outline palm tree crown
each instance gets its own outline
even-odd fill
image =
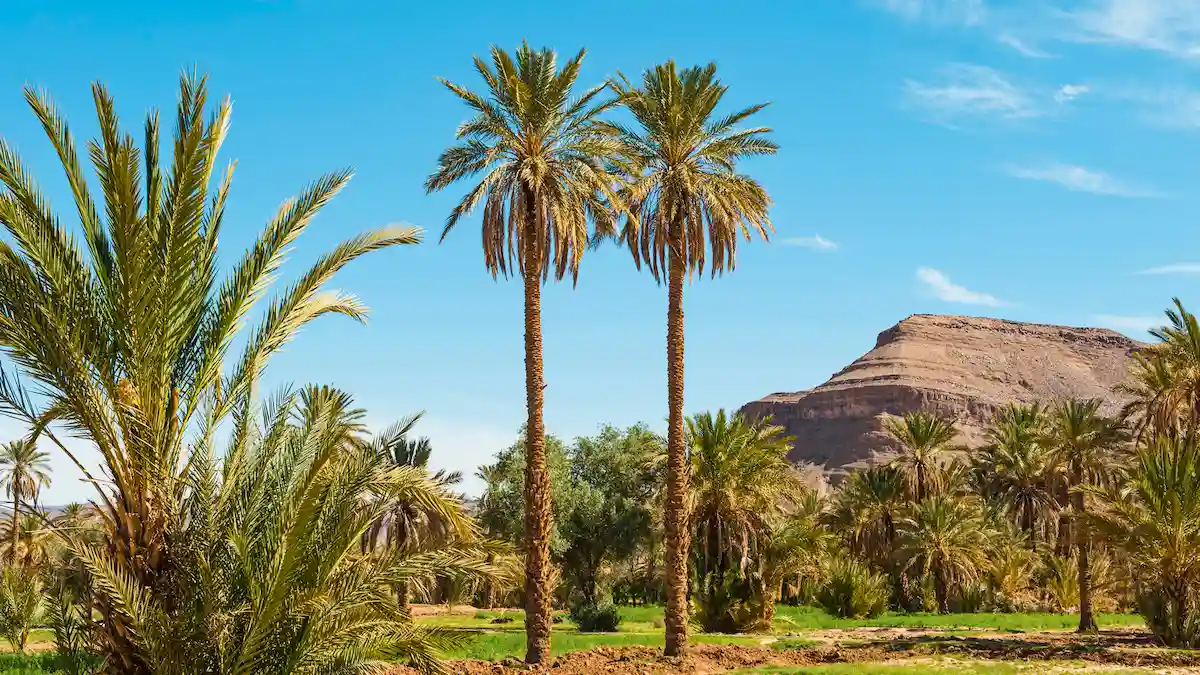
[[[641,86],[636,88],[624,77],[612,85],[643,130],[639,132],[617,124],[609,124],[621,142],[621,153],[628,184],[623,193],[631,216],[621,234],[639,267],[644,260],[657,280],[667,268],[668,251],[673,252],[686,270],[703,272],[707,262],[714,275],[733,268],[739,235],[749,240],[753,231],[766,240],[772,230],[767,212],[772,202],[766,190],[751,177],[737,173],[736,164],[740,159],[777,152],[778,146],[767,137],[769,127],[740,128],[736,126],[767,106],[761,103],[723,117],[713,117],[728,88],[717,79],[715,64],[679,69],[672,60],[645,72]]]
[[[883,430],[899,448],[900,453],[893,462],[902,469],[908,482],[910,494],[919,502],[941,485],[940,460],[943,453],[950,448],[958,433],[953,421],[926,411],[914,411],[899,417],[889,415],[883,418]]]
[[[483,243],[486,267],[495,276],[514,269],[524,275],[563,278],[567,273],[577,279],[580,262],[590,240],[588,221],[593,218],[599,231],[613,230],[613,205],[619,203],[612,177],[605,168],[617,146],[599,122],[599,116],[616,102],[601,96],[607,85],[598,85],[574,97],[573,91],[586,51],[582,50],[559,69],[555,52],[547,49],[536,50],[523,43],[513,56],[496,46],[491,49],[491,65],[476,56],[475,68],[486,84],[486,96],[445,80],[441,82],[476,114],[458,127],[456,138],[461,142],[442,153],[435,172],[425,182],[427,192],[439,191],[457,182],[478,177],[478,181],[451,211],[442,234],[443,240],[461,219],[483,203]],[[531,246],[540,253],[535,261],[525,252]]]
[[[50,480],[49,455],[38,449],[34,443],[21,439],[0,446],[0,486],[11,500],[25,502],[33,501],[42,487],[49,486]]]

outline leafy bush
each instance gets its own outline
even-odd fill
[[[817,594],[817,603],[831,614],[843,618],[873,618],[883,613],[886,608],[889,595],[888,583],[886,577],[875,573],[859,561],[848,557],[834,557],[829,564],[828,580]]]
[[[618,609],[613,604],[581,603],[576,605],[571,609],[570,618],[577,625],[579,632],[617,632],[621,619]]]

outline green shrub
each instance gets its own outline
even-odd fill
[[[621,618],[618,609],[613,604],[581,603],[576,605],[571,609],[570,616],[580,632],[616,632],[621,622]]]
[[[873,618],[883,613],[886,608],[889,595],[887,577],[873,572],[861,562],[848,557],[836,557],[829,564],[829,574],[826,582],[817,593],[817,603],[830,614],[843,618]]]

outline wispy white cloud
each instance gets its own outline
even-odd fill
[[[1093,321],[1100,326],[1131,334],[1135,337],[1144,337],[1149,330],[1160,327],[1163,323],[1162,318],[1146,316],[1130,316],[1099,314],[1092,317]]]
[[[872,0],[874,4],[909,21],[918,21],[941,24],[951,24],[969,26],[981,25],[985,20],[988,11],[983,0]]]
[[[1125,183],[1104,172],[1067,164],[1047,164],[1036,166],[1011,166],[1006,168],[1007,174],[1021,179],[1048,182],[1059,185],[1073,191],[1102,195],[1135,198],[1151,198],[1164,196],[1162,192]]]
[[[1008,80],[1002,73],[984,66],[960,63],[947,66],[940,73],[941,77],[935,82],[921,82],[909,79],[905,84],[905,96],[907,104],[925,111],[940,121],[949,122],[955,119],[968,116],[1014,119],[1036,117],[1045,112],[1028,93]]]
[[[1116,45],[1158,51],[1185,58],[1200,58],[1200,4],[1194,0],[1085,0],[1075,9],[1058,13],[1067,21],[1068,29],[1061,37],[1066,40]]]
[[[784,239],[781,243],[785,245],[803,247],[823,251],[832,251],[837,249],[838,245],[834,242],[823,237],[819,234],[814,234],[813,236],[795,237]]]
[[[1055,100],[1060,104],[1070,102],[1081,96],[1090,92],[1090,86],[1082,84],[1067,84],[1060,87],[1054,96]]]
[[[1028,58],[1042,59],[1053,58],[1053,55],[1028,42],[1009,33],[1002,33],[995,38],[999,43],[1009,47],[1018,53]]]
[[[954,283],[942,272],[932,268],[922,267],[917,270],[916,275],[918,279],[936,298],[948,302],[996,307],[1009,306],[1011,303],[999,299],[992,295],[971,290],[963,286]]]
[[[1176,263],[1147,269],[1139,271],[1138,274],[1145,275],[1193,275],[1200,274],[1200,263],[1192,262],[1186,263]]]

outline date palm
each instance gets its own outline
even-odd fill
[[[1058,505],[1055,496],[1055,486],[1058,478],[1057,465],[1052,454],[1043,446],[1045,417],[1045,411],[1039,404],[1027,405],[1012,404],[998,411],[986,430],[988,443],[972,460],[985,478],[985,489],[992,494],[1018,518],[1021,527],[1028,534],[1030,551],[1037,552],[1038,521],[1046,522],[1054,516]]]
[[[904,474],[914,501],[919,502],[940,488],[942,481],[940,460],[959,434],[953,421],[924,410],[906,413],[901,416],[886,415],[882,421],[883,431],[897,447],[899,452],[893,462]]]
[[[687,646],[687,552],[689,548],[685,503],[688,491],[684,407],[684,279],[709,267],[713,276],[734,268],[737,239],[756,233],[765,240],[772,229],[767,213],[772,202],[766,190],[752,177],[737,172],[738,160],[777,152],[777,145],[766,137],[770,130],[764,127],[739,128],[739,124],[766,107],[762,103],[720,117],[716,112],[728,89],[717,77],[715,64],[680,69],[672,60],[644,72],[640,87],[623,77],[612,85],[639,127],[611,126],[621,145],[621,165],[625,174],[624,203],[630,214],[619,234],[640,270],[643,261],[657,282],[666,277],[668,289],[667,332],[668,416],[666,545],[667,559],[666,655],[679,655]]]
[[[939,612],[950,613],[949,600],[951,589],[976,580],[988,569],[988,530],[977,500],[939,495],[930,497],[914,505],[910,513],[899,522],[900,537],[897,552],[898,559],[907,560],[907,569],[916,569],[925,576],[932,579]]]
[[[497,46],[491,48],[491,64],[476,56],[474,64],[486,87],[482,94],[444,80],[443,84],[467,105],[474,116],[458,127],[456,144],[441,154],[436,171],[425,182],[427,192],[439,191],[461,181],[473,181],[472,187],[450,213],[441,239],[481,204],[484,264],[493,277],[515,273],[523,279],[527,418],[526,541],[526,599],[527,662],[540,663],[549,658],[551,619],[550,537],[552,528],[549,477],[547,473],[543,418],[544,392],[541,317],[541,285],[551,277],[577,279],[581,259],[590,241],[589,219],[601,230],[613,230],[613,208],[620,207],[612,176],[605,170],[616,144],[599,124],[599,116],[614,104],[603,96],[605,84],[576,94],[575,85],[585,53],[583,49],[559,68],[555,52],[522,45],[513,56]]]
[[[419,503],[394,500],[387,500],[383,514],[367,531],[364,537],[365,549],[370,550],[381,548],[404,549],[416,552],[425,547],[444,543],[453,533],[452,523],[445,522],[437,513],[426,509]],[[411,438],[410,434],[423,414],[416,414],[397,422],[372,438],[370,448],[384,460],[394,466],[427,469],[433,446],[427,437]],[[431,480],[444,489],[449,489],[461,482],[461,474],[457,472],[445,472],[440,470],[430,475]],[[397,587],[397,597],[402,606],[407,607],[409,602],[409,587],[405,584]]]
[[[9,541],[10,564],[14,562],[18,547],[19,528],[18,526],[22,502],[34,502],[41,488],[49,485],[50,481],[48,454],[39,450],[34,442],[22,438],[0,446],[0,485],[7,493],[12,502],[12,516]]]
[[[904,476],[896,466],[876,465],[851,473],[842,484],[833,499],[833,507],[825,518],[833,530],[841,534],[848,549],[861,556],[876,569],[894,572],[894,550],[897,534],[897,524],[906,501]]]
[[[113,98],[101,83],[92,86],[100,133],[87,149],[98,179],[90,185],[67,125],[45,93],[27,88],[26,97],[62,164],[73,201],[69,210],[77,228],[55,213],[14,149],[0,141],[0,224],[7,236],[0,245],[0,346],[42,395],[37,406],[12,373],[0,373],[0,411],[26,422],[65,454],[95,487],[104,544],[96,561],[124,580],[139,602],[164,601],[165,578],[183,549],[172,540],[190,484],[191,445],[206,443],[220,423],[230,419],[235,440],[248,433],[256,381],[272,356],[305,325],[324,314],[340,314],[363,321],[367,308],[353,296],[324,288],[339,270],[360,256],[391,245],[418,243],[418,229],[386,228],[354,236],[327,253],[268,304],[248,336],[241,330],[275,279],[292,246],[318,212],[350,180],[350,170],[327,174],[297,196],[284,202],[253,245],[222,279],[217,249],[234,168],[218,169],[217,156],[229,130],[231,106],[228,99],[209,111],[205,78],[185,74],[181,79],[173,143],[162,157],[158,112],[148,114],[140,144],[120,127]],[[151,673],[146,654],[133,642],[135,630],[123,605],[128,596],[96,593],[99,649],[110,673]],[[59,439],[55,427],[86,438],[100,454],[101,476],[94,475]],[[245,347],[235,359],[226,358],[234,342]]]
[[[144,593],[134,580],[113,568],[102,548],[83,546],[76,551],[87,565],[97,592],[111,598],[131,630],[131,640],[154,675],[277,675],[379,672],[390,662],[410,663],[424,672],[444,672],[438,651],[454,645],[454,639],[416,625],[393,593],[395,586],[438,575],[476,578],[490,574],[475,527],[459,499],[421,467],[395,465],[378,453],[357,423],[351,398],[334,389],[309,389],[320,395],[304,397],[285,390],[256,408],[260,421],[247,422],[246,433],[234,435],[220,465],[211,442],[194,446],[188,469],[189,490],[180,505],[188,518],[173,524],[171,535],[181,546],[173,560],[175,576],[162,582],[169,592],[160,598]],[[454,535],[441,545],[373,552],[361,550],[362,535],[396,502],[416,503],[445,522]]]
[[[1111,486],[1089,486],[1084,488],[1098,503],[1090,518],[1100,532],[1128,556],[1134,571],[1136,594],[1140,610],[1154,634],[1168,646],[1178,648],[1200,648],[1200,485],[1200,452],[1195,435],[1175,433],[1146,436],[1140,444],[1126,480]]]
[[[687,420],[692,481],[688,528],[695,534],[694,551],[701,624],[708,632],[740,632],[759,624],[765,614],[763,603],[775,601],[775,589],[766,585],[766,578],[777,574],[780,582],[787,568],[797,564],[790,554],[791,547],[775,548],[800,535],[799,531],[788,532],[784,522],[783,506],[800,502],[807,490],[786,457],[791,448],[791,438],[783,435],[784,428],[771,424],[769,418],[748,420],[739,413],[729,416],[722,409],[715,415],[703,412]]]
[[[1169,324],[1149,332],[1160,341],[1134,355],[1130,381],[1118,385],[1117,389],[1131,398],[1122,413],[1132,422],[1133,429],[1139,438],[1154,433],[1163,434],[1178,429],[1194,431],[1200,428],[1200,323],[1194,315],[1186,310],[1180,300],[1176,297],[1173,308],[1165,312]]]
[[[1101,399],[1070,399],[1055,405],[1051,410],[1043,443],[1052,451],[1065,468],[1072,509],[1072,537],[1076,552],[1080,613],[1079,632],[1095,632],[1098,628],[1094,618],[1092,603],[1092,583],[1089,557],[1091,546],[1085,490],[1089,485],[1101,485],[1108,481],[1120,460],[1125,434],[1118,423],[1100,413]]]

